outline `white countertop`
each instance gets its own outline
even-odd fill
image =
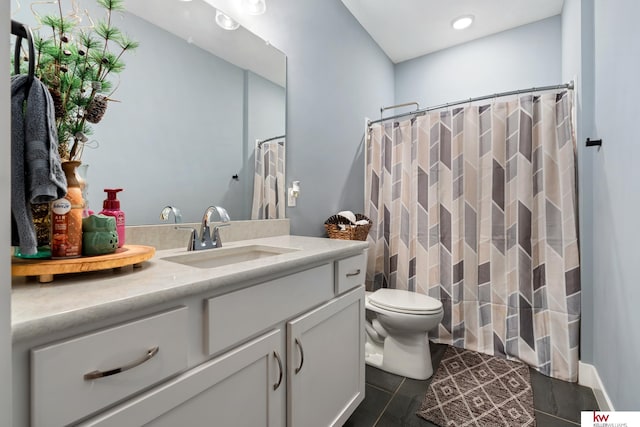
[[[120,274],[109,270],[98,272],[57,276],[52,283],[44,284],[22,278],[14,278],[12,286],[12,334],[15,342],[58,331],[85,323],[103,320],[121,314],[184,297],[227,288],[231,290],[242,287],[244,283],[302,268],[307,265],[355,255],[368,247],[367,242],[285,235],[227,243],[224,247],[234,247],[255,244],[294,248],[300,250],[216,268],[202,269],[163,260],[163,257],[186,253],[184,248],[157,251],[154,257],[144,263],[142,268],[132,269],[126,266]]]

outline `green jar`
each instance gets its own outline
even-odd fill
[[[103,215],[91,215],[83,219],[83,255],[87,256],[91,256],[107,254],[115,252],[118,246],[118,236],[116,230],[116,223],[115,218]]]

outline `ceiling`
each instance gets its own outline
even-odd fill
[[[126,2],[127,11],[181,38],[186,42],[191,43],[241,68],[250,70],[279,85],[284,87],[286,82],[286,63],[284,54],[268,44],[263,40],[243,27],[233,31],[226,31],[215,25],[215,19],[216,9],[210,5],[208,0],[198,0],[186,2],[173,0],[137,0]]]
[[[564,0],[378,0],[342,0],[342,2],[394,63],[400,62],[529,23],[560,14]],[[473,14],[475,19],[471,27],[464,30],[454,30],[451,26],[452,21],[459,16]]]

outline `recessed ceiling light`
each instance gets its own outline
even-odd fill
[[[266,0],[244,0],[243,3],[244,9],[248,14],[253,15],[260,15],[265,13],[266,9]]]
[[[474,20],[474,16],[472,15],[465,15],[460,17],[459,17],[452,21],[452,27],[457,30],[460,30],[468,28],[472,24]]]
[[[239,23],[235,21],[231,18],[219,10],[216,10],[216,15],[215,20],[218,25],[222,28],[226,30],[235,30],[239,27]]]

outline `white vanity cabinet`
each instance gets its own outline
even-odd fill
[[[237,427],[261,427],[291,426],[314,427],[341,426],[364,398],[364,289],[359,287],[287,323],[286,355],[281,351],[283,331],[275,329],[196,367],[160,386],[80,425],[99,427],[149,426],[160,427],[198,427],[206,425]]]
[[[290,271],[260,283],[234,290],[216,289],[214,294],[199,294],[170,301],[172,309],[160,308],[156,314],[150,306],[147,316],[124,322],[100,325],[101,330],[30,348],[31,362],[28,369],[33,382],[29,390],[30,425],[37,427],[61,426],[65,425],[135,427],[144,425],[174,427],[227,426],[312,427],[341,426],[364,398],[364,274],[366,266],[366,252],[313,264],[307,268]],[[159,353],[138,360],[129,353],[112,358],[101,357],[105,348],[110,351],[123,345],[137,347],[147,349],[152,341],[161,343]],[[110,371],[119,366],[131,367],[127,371],[89,381],[76,374],[89,372],[93,369]],[[74,378],[63,390],[74,391],[67,398],[55,393],[60,384],[59,378]],[[69,353],[75,354],[67,367],[64,359]]]
[[[205,363],[156,388],[80,425],[85,426],[108,427],[140,426],[145,425],[157,427],[197,427],[206,425],[259,427],[264,426],[282,426],[284,422],[284,414],[282,409],[285,387],[283,382],[284,370],[282,357],[274,349],[279,348],[282,334],[280,330],[274,330]]]

